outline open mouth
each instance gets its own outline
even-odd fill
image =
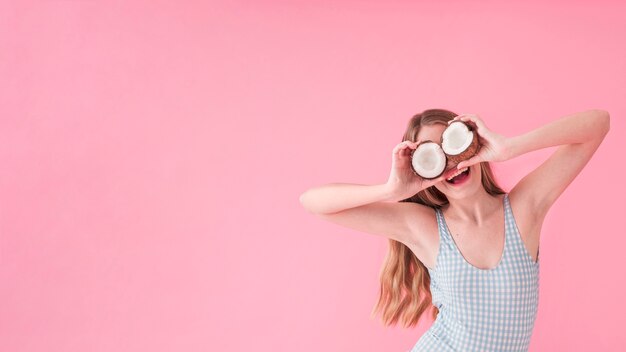
[[[459,185],[463,183],[469,178],[470,168],[471,167],[467,167],[467,169],[463,172],[457,175],[453,178],[450,180],[445,179],[447,183],[450,184],[455,185]]]

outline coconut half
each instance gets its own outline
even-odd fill
[[[447,158],[440,145],[433,141],[429,140],[424,140],[411,152],[411,165],[414,172],[421,177],[425,179],[433,179],[439,177],[445,171],[447,164]]]
[[[446,155],[450,164],[455,165],[474,156],[479,149],[478,134],[473,130],[472,126],[463,121],[457,120],[450,123],[448,127],[444,131],[441,138],[441,148]]]

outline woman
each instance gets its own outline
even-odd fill
[[[489,129],[481,118],[474,114],[458,115],[448,110],[430,109],[416,115],[410,120],[402,142],[393,149],[391,173],[386,184],[366,185],[333,183],[308,190],[299,198],[306,209],[322,218],[340,225],[389,238],[389,252],[381,272],[380,298],[372,313],[381,312],[385,325],[391,325],[401,319],[405,327],[415,325],[426,309],[432,308],[434,322],[410,351],[527,351],[536,316],[538,302],[540,229],[548,210],[588,162],[609,131],[609,115],[607,111],[595,109],[566,116],[524,134],[508,138]],[[440,178],[425,180],[416,175],[410,167],[410,152],[423,140],[439,141],[443,131],[452,120],[462,120],[473,126],[478,134],[481,147],[475,156],[450,167]],[[508,160],[528,152],[557,145],[561,145],[546,161],[523,178],[507,193],[496,184],[489,163]],[[457,177],[458,184],[447,180],[465,167],[469,174]]]

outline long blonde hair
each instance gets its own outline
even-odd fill
[[[382,311],[382,320],[385,325],[394,325],[401,319],[403,327],[415,326],[426,309],[432,308],[432,319],[436,318],[439,312],[438,308],[432,304],[432,296],[430,290],[430,275],[426,267],[404,243],[389,239],[389,247],[388,252],[380,272],[380,296],[371,314],[373,318],[378,311]],[[421,127],[437,124],[448,125],[448,121],[459,115],[446,109],[428,109],[415,115],[410,119],[402,139],[415,142]],[[400,202],[413,202],[435,208],[439,208],[448,203],[447,197],[434,186],[431,186]],[[487,193],[495,195],[506,193],[495,181],[489,162],[480,162],[482,184]]]

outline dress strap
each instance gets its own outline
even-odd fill
[[[440,240],[447,244],[450,244],[449,239],[447,234],[447,230],[445,224],[442,212],[440,208],[435,208],[436,215],[437,219],[439,236]]]
[[[514,218],[512,212],[511,206],[510,205],[509,194],[505,193],[503,199],[504,197],[505,223],[507,231],[513,231],[515,225]]]
[[[516,252],[520,257],[527,257],[531,263],[538,266],[539,256],[539,247],[537,254],[537,261],[534,261],[528,252],[526,248],[520,233],[519,233],[517,224],[510,203],[509,195],[507,192],[504,197],[505,211],[505,218],[507,234],[507,239],[511,239],[511,242],[512,250]]]

